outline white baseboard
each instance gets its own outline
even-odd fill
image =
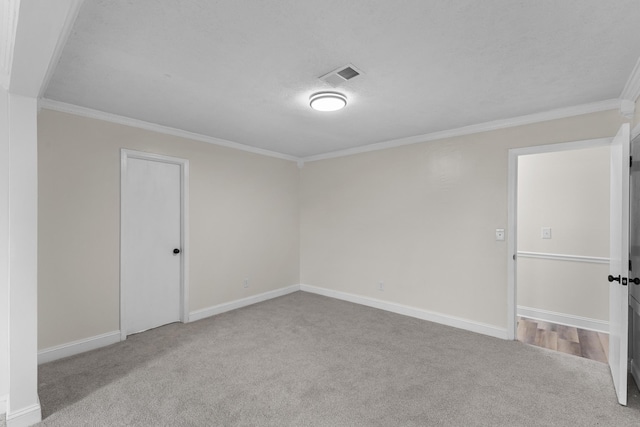
[[[507,329],[491,325],[426,310],[371,298],[309,285],[301,284],[300,290],[342,300],[387,311],[437,323],[462,329],[502,339],[507,339]]]
[[[38,364],[50,362],[59,359],[113,344],[121,341],[121,336],[120,331],[113,331],[111,332],[83,339],[44,349],[38,352]]]
[[[6,427],[28,427],[38,423],[42,420],[42,418],[40,402],[38,400],[38,403],[24,408],[6,415]]]
[[[588,330],[606,333],[609,333],[609,322],[601,320],[589,318],[573,315],[534,308],[522,306],[517,306],[517,315],[524,317],[568,326]]]
[[[2,396],[0,396],[0,415],[2,415],[6,413],[7,411],[7,400],[8,396],[6,395]]]
[[[233,310],[285,295],[301,290],[299,284],[286,287],[252,296],[202,309],[194,311],[189,314],[189,322],[195,321]]]

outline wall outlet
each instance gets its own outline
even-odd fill
[[[542,227],[541,232],[541,238],[544,239],[551,239],[552,237],[551,232],[551,228],[549,227]]]
[[[495,237],[496,241],[504,241],[505,239],[505,230],[503,229],[496,229],[495,233]]]
[[[243,288],[248,288],[249,286],[249,279],[247,278],[245,278],[243,282]]]
[[[378,284],[378,289],[379,291],[383,291],[384,289],[384,282],[382,281],[381,280]]]

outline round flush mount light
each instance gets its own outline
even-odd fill
[[[345,95],[337,92],[317,92],[310,96],[309,100],[311,108],[318,111],[328,112],[333,111],[339,110],[345,107],[347,103],[347,99]]]

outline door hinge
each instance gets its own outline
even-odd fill
[[[629,271],[632,271],[632,262],[630,258],[629,261]]]
[[[630,169],[633,165],[633,158],[634,157],[630,156],[630,164],[629,162]]]

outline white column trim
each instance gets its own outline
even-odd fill
[[[6,418],[6,427],[28,427],[38,423],[41,421],[41,408],[40,403],[38,398],[38,403],[21,409],[12,413],[7,413]]]

